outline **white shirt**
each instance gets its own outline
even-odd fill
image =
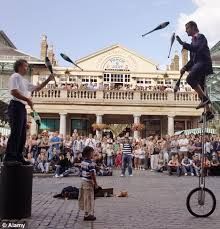
[[[187,138],[183,138],[185,139],[179,139],[178,142],[180,146],[180,147],[179,151],[182,152],[187,152],[188,150],[188,148],[189,142]],[[181,145],[185,145],[186,146],[181,146]]]
[[[27,80],[22,76],[18,73],[13,73],[15,74],[12,74],[9,80],[9,90],[10,92],[15,89],[17,89],[21,95],[25,96],[26,97],[30,97],[31,95],[31,93],[36,87]],[[20,102],[26,105],[27,103],[25,101],[17,99],[16,97],[12,96],[12,99]]]
[[[87,146],[89,146],[93,148],[94,150],[95,146],[95,142],[96,143],[94,139],[93,138],[91,139],[92,138],[87,138],[85,144]]]

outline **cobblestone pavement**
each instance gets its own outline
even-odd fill
[[[113,177],[98,177],[98,183],[105,188],[113,187],[115,195],[121,191],[128,191],[128,198],[111,197],[109,198],[100,198],[96,199],[95,208],[95,214],[98,219],[94,222],[83,222],[83,213],[78,211],[78,202],[75,200],[59,200],[52,197],[55,193],[60,193],[62,188],[70,185],[79,187],[80,182],[80,178],[72,177],[67,178],[35,177],[33,183],[33,194],[32,217],[26,220],[26,228],[35,229],[59,229],[63,228],[74,229],[128,229],[132,228],[137,229],[182,229],[201,228],[218,229],[220,226],[220,177],[207,177],[207,186],[215,193],[217,201],[217,206],[215,211],[209,218],[195,218],[188,213],[185,203],[187,194],[198,185],[198,177],[183,177],[169,176],[166,174],[156,173],[148,171],[135,171],[133,177],[120,177],[119,171],[115,171]],[[24,222],[22,220],[16,223]]]

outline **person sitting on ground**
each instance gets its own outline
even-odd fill
[[[178,154],[174,154],[171,156],[171,160],[169,161],[167,167],[168,165],[167,169],[168,168],[169,175],[172,175],[173,172],[176,172],[179,177],[181,174],[181,166],[179,162]]]
[[[201,162],[200,158],[199,160],[199,155],[197,154],[196,153],[193,157],[193,163],[192,164],[194,169],[197,176],[200,176]]]
[[[164,154],[161,150],[158,156],[158,163],[156,171],[159,172],[163,172],[164,170],[165,165]]]
[[[48,173],[49,171],[49,164],[50,164],[46,155],[46,151],[45,149],[41,149],[41,151],[37,159],[37,168],[41,170],[42,173]]]
[[[57,154],[56,148],[53,148],[53,153],[52,158],[48,161],[50,162],[50,166],[54,172],[56,170],[56,166],[59,160],[59,156]]]
[[[182,168],[185,175],[186,176],[187,176],[189,171],[191,174],[191,176],[194,176],[192,164],[192,159],[191,161],[188,157],[188,155],[189,154],[185,153],[181,163],[182,164]]]
[[[215,153],[212,155],[211,164],[210,173],[211,175],[215,175],[219,174],[220,170],[220,163],[218,159],[216,154]]]
[[[59,159],[59,160],[56,166],[55,176],[56,178],[59,177],[63,177],[63,173],[65,172],[66,168],[66,161],[64,155],[61,153],[60,152]]]
[[[73,163],[73,168],[71,169],[71,173],[73,173],[73,175],[78,176],[82,175],[81,174],[81,169],[82,155],[80,152],[77,152],[77,156],[78,157],[74,158]]]
[[[27,155],[27,159],[26,157],[25,160],[30,162],[32,166],[33,165],[35,164],[35,158],[34,160],[33,155],[30,151]]]
[[[211,163],[209,159],[208,160],[208,155],[204,155],[204,159],[203,163],[204,169],[204,173],[207,177],[209,175],[210,171]]]

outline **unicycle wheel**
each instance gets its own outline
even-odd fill
[[[216,200],[215,196],[212,191],[206,188],[203,188],[199,187],[194,189],[188,194],[187,198],[186,203],[187,208],[191,215],[195,216],[196,217],[207,217],[211,215],[214,211],[216,207]]]

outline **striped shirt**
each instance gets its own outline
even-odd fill
[[[127,143],[124,143],[123,146],[123,150],[122,148],[123,155],[132,155],[132,149],[131,144]]]
[[[81,162],[82,175],[82,179],[86,181],[90,181],[92,180],[91,173],[95,173],[96,172],[95,167],[95,163],[94,163],[90,160],[88,159],[86,159]]]

